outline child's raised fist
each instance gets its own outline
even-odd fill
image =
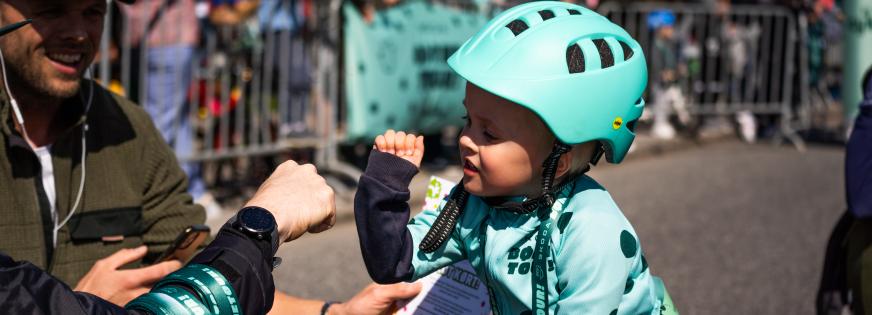
[[[374,148],[382,152],[393,154],[410,162],[419,168],[424,154],[424,147],[423,136],[416,136],[413,134],[407,134],[402,131],[396,132],[393,130],[387,130],[384,134],[376,137]]]

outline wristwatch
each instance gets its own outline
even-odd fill
[[[239,231],[257,241],[267,241],[271,246],[271,255],[275,256],[280,243],[277,224],[273,215],[267,210],[263,208],[254,206],[250,206],[242,208],[230,221],[231,227]],[[273,268],[277,267],[281,262],[280,257],[273,257],[272,261]]]

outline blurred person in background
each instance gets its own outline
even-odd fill
[[[187,101],[188,91],[192,81],[192,62],[199,39],[200,32],[199,23],[195,14],[195,0],[158,0],[156,1],[139,1],[121,8],[128,21],[128,43],[134,57],[142,57],[144,62],[134,63],[133,67],[138,70],[138,77],[145,81],[144,91],[138,91],[144,108],[152,118],[159,131],[178,156],[188,156],[194,153],[195,146],[190,107]],[[181,165],[190,180],[188,190],[198,204],[204,205],[208,217],[217,216],[221,208],[212,196],[206,190],[199,163],[188,162]]]
[[[210,6],[209,19],[213,24],[221,26],[236,25],[241,23],[247,19],[255,13],[259,4],[259,0],[210,0]]]
[[[838,87],[840,78],[842,49],[841,40],[843,29],[842,24],[844,16],[841,10],[833,0],[815,0],[804,10],[804,14],[808,19],[806,47],[808,54],[807,60],[809,89],[815,99],[819,99],[826,106],[835,105],[835,98],[839,97]]]
[[[754,88],[754,59],[756,55],[757,41],[761,32],[760,26],[751,21],[749,25],[742,25],[735,21],[730,0],[714,0],[705,2],[714,13],[710,19],[704,19],[702,24],[696,26],[707,30],[699,40],[702,64],[704,69],[710,69],[706,64],[711,64],[711,71],[703,70],[704,74],[719,79],[709,82],[708,77],[699,83],[705,84],[697,87],[695,81],[693,89],[697,99],[711,108],[703,109],[721,113],[726,112],[730,115],[720,114],[702,119],[699,124],[698,136],[705,138],[735,132],[743,141],[754,142],[757,138],[757,120],[751,111],[730,109],[723,111],[722,106],[739,105],[743,102],[749,102]]]
[[[675,14],[670,10],[665,9],[651,12],[647,18],[648,27],[655,32],[651,61],[653,77],[652,83],[653,105],[653,120],[652,135],[657,138],[664,139],[672,139],[675,135],[675,129],[669,120],[674,112],[678,117],[681,124],[686,126],[690,121],[690,116],[686,108],[685,98],[678,83],[678,78],[680,74],[678,60],[679,56],[678,45],[675,35]]]
[[[872,66],[866,72],[863,78],[863,99],[860,104],[860,114],[856,119],[852,133],[846,148],[846,185],[848,209],[854,220],[847,234],[846,244],[847,256],[847,286],[851,293],[853,311],[857,314],[869,314],[872,310]]]
[[[276,91],[279,110],[279,134],[283,137],[304,132],[308,130],[305,118],[312,81],[312,68],[308,50],[303,38],[307,30],[307,21],[312,14],[313,4],[311,0],[261,0],[257,15],[265,44],[264,71],[271,71],[274,79],[271,89]]]
[[[867,314],[872,311],[872,66],[866,72],[862,79],[863,97],[859,107],[860,111],[846,147],[845,169],[847,210],[835,225],[826,248],[824,264],[821,280],[816,299],[816,312],[821,315],[837,315],[844,314],[846,308],[850,308],[855,314]]]
[[[718,13],[722,22],[721,35],[723,42],[723,47],[727,62],[726,69],[729,79],[725,82],[727,90],[722,96],[722,100],[732,104],[739,104],[749,101],[746,96],[749,92],[743,89],[743,83],[754,78],[754,62],[756,54],[756,43],[761,31],[759,25],[753,23],[749,26],[741,25],[733,21],[731,13],[731,2],[727,0],[718,0]],[[757,124],[758,120],[750,110],[739,110],[735,115],[737,131],[742,140],[749,143],[755,142],[757,138]]]

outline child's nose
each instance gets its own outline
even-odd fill
[[[459,148],[462,153],[471,153],[473,154],[477,152],[477,147],[475,143],[470,136],[463,134],[462,133],[459,139]]]

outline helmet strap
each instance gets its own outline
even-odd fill
[[[562,184],[555,190],[554,183],[555,179],[560,157],[571,150],[571,146],[556,140],[552,150],[543,163],[542,182],[542,193],[540,196],[526,200],[522,202],[498,202],[499,198],[488,198],[489,204],[494,203],[493,208],[500,210],[505,210],[521,214],[525,214],[533,212],[539,209],[550,209],[555,200],[555,193],[563,189],[566,184],[572,182],[572,180],[564,180]],[[589,167],[573,177],[581,175],[589,170]]]
[[[419,249],[426,253],[430,253],[434,252],[444,244],[450,236],[453,231],[458,219],[463,212],[464,208],[470,194],[465,190],[462,181],[449,197],[449,199],[444,206],[431,227],[419,245]]]

